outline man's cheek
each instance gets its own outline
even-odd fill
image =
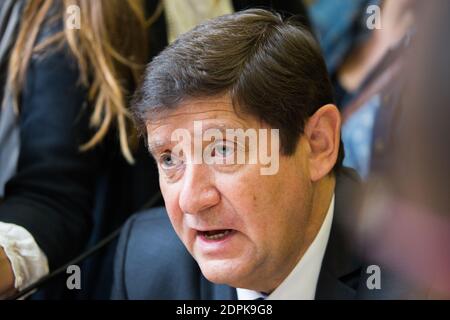
[[[175,232],[180,239],[187,245],[186,241],[188,236],[188,229],[183,223],[183,214],[179,211],[176,210],[174,211],[170,209],[172,208],[166,207],[169,217],[170,221]]]
[[[178,204],[178,199],[177,192],[174,188],[163,181],[162,181],[160,177],[160,188],[165,204],[166,208],[173,207]]]
[[[181,231],[182,224],[183,220],[183,213],[179,206],[178,197],[172,193],[170,192],[165,192],[161,187],[161,191],[163,195],[165,207],[170,219],[173,226],[177,232]]]
[[[161,193],[165,202],[167,203],[167,198],[169,194],[167,188],[167,184],[165,182],[164,177],[163,179],[160,173],[159,176],[159,184]]]

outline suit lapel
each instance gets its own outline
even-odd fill
[[[225,285],[221,285],[215,284],[207,280],[200,272],[200,299],[205,300],[237,300],[237,296],[236,289],[232,287]]]
[[[361,278],[362,264],[356,253],[357,249],[356,242],[352,240],[351,233],[348,227],[354,224],[358,207],[358,195],[360,187],[360,183],[356,174],[352,171],[344,168],[337,178],[334,216],[330,236],[322,265],[316,292],[316,299],[352,299],[356,298],[356,292]]]

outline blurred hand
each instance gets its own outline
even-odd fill
[[[3,248],[0,246],[0,299],[3,299],[7,297],[12,295],[16,291],[14,287],[14,276],[11,264],[5,253]]]

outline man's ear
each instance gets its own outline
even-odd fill
[[[308,142],[310,151],[309,158],[309,167],[311,180],[314,182],[319,180],[331,172],[337,160],[340,143],[340,138],[341,118],[340,113],[336,106],[329,104],[319,109],[310,117],[306,123],[304,134]]]

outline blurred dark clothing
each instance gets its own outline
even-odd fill
[[[25,93],[31,104],[28,110],[35,116],[28,120],[25,104],[21,116],[21,122],[26,121],[27,127],[21,125],[22,133],[35,148],[31,148],[24,142],[21,158],[28,154],[30,159],[19,167],[18,178],[23,167],[33,166],[39,174],[29,176],[36,188],[36,192],[41,192],[51,200],[44,197],[36,199],[36,205],[44,206],[42,218],[26,212],[31,227],[17,218],[17,211],[9,210],[11,217],[10,221],[23,226],[36,238],[38,243],[49,258],[51,270],[67,262],[82,250],[91,247],[122,224],[134,212],[141,209],[159,190],[157,169],[146,148],[142,138],[133,154],[136,162],[132,166],[123,159],[117,137],[117,132],[113,129],[102,143],[89,152],[79,152],[78,147],[92,136],[93,132],[89,127],[90,108],[85,100],[87,96],[85,90],[76,85],[79,73],[71,56],[60,51],[37,63],[37,69],[31,68],[27,79],[34,79],[41,88],[29,96]],[[65,276],[47,286],[35,297],[56,299],[63,298],[78,298],[107,297],[111,280],[111,273],[108,269],[112,260],[115,242],[83,263],[82,268],[83,290],[76,292],[70,292],[65,289]],[[54,253],[54,247],[39,240],[42,233],[59,251]],[[36,92],[46,93],[48,97],[38,99]],[[54,215],[47,213],[54,208],[49,201],[56,202]],[[78,199],[84,207],[70,205]],[[37,162],[36,157],[40,153],[45,160]],[[45,186],[58,193],[46,192]],[[36,206],[31,206],[28,211],[35,212]],[[16,177],[7,185],[13,187]]]
[[[95,178],[105,160],[104,147],[99,147],[92,151],[84,153],[78,152],[78,146],[93,133],[89,128],[89,114],[86,109],[82,109],[86,95],[83,89],[75,85],[78,80],[78,73],[72,61],[62,51],[40,61],[33,60],[28,70],[25,87],[21,96],[19,121],[20,131],[20,151],[17,172],[5,186],[5,199],[0,206],[0,221],[20,225],[32,234],[38,244],[47,256],[52,269],[60,265],[81,250],[90,233],[92,204],[94,199]]]
[[[0,3],[0,146],[0,202],[4,195],[4,189],[6,182],[16,173],[20,146],[20,133],[17,114],[16,110],[10,95],[5,96],[5,84],[7,80],[7,72],[10,53],[15,42],[17,31],[19,28],[24,4],[23,0],[17,1],[8,0]]]

